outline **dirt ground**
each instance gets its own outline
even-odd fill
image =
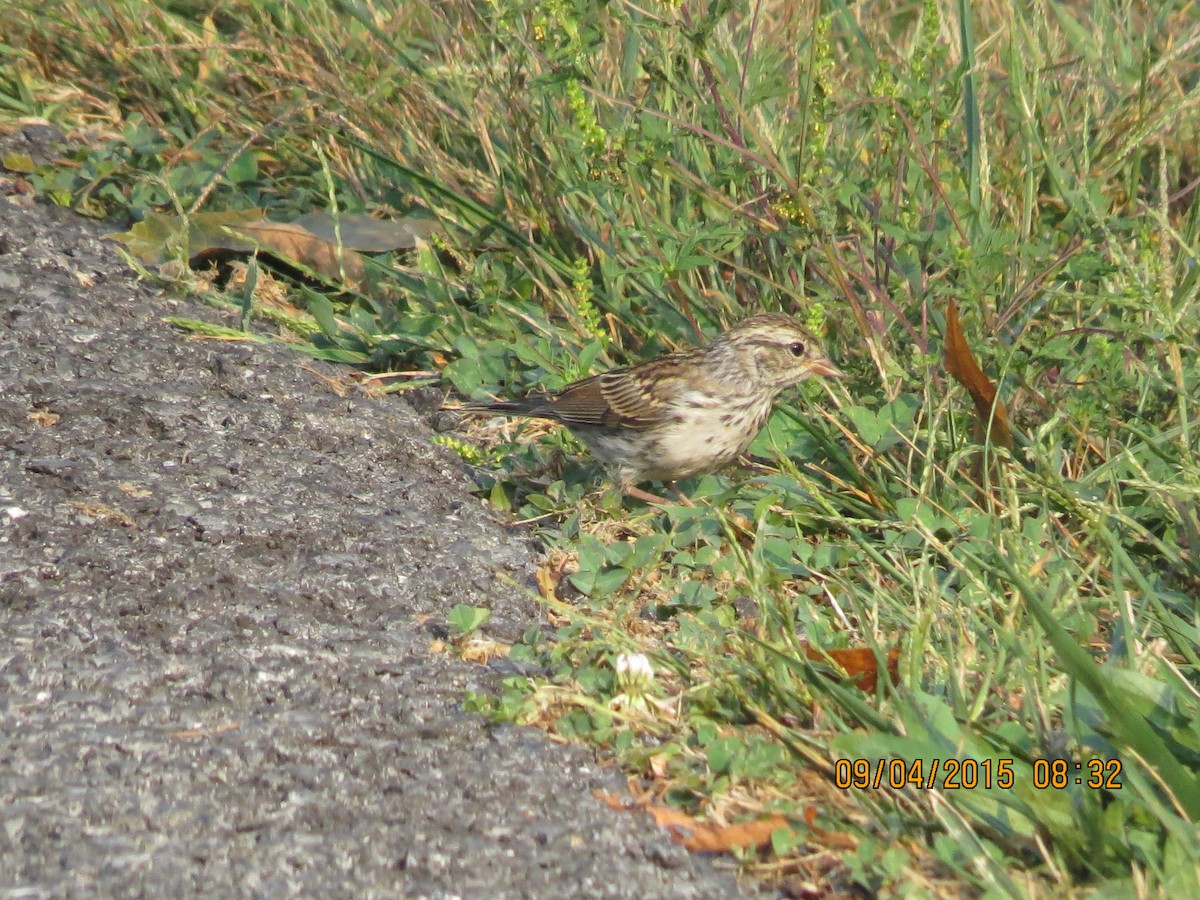
[[[512,637],[540,620],[540,610],[527,594],[534,560],[527,540],[497,525],[473,496],[455,457],[430,444],[428,427],[402,399],[337,394],[328,381],[346,374],[278,348],[196,340],[163,323],[168,314],[220,320],[215,312],[140,283],[101,234],[112,229],[21,196],[0,197],[0,896],[84,896],[727,897],[739,892],[728,872],[682,851],[643,816],[610,812],[592,797],[593,789],[621,790],[622,779],[579,749],[552,745],[535,731],[488,723],[459,710],[464,691],[493,689],[510,664],[477,667],[431,652],[429,645],[455,602],[491,608],[493,634]],[[4,140],[29,153],[44,136],[32,130]]]

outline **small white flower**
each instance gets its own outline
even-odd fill
[[[648,685],[653,683],[655,675],[653,667],[649,659],[646,655],[639,653],[628,654],[624,653],[618,655],[616,663],[617,680],[618,685],[627,684],[632,685],[642,680]]]
[[[655,700],[650,696],[654,685],[655,674],[651,661],[643,654],[619,654],[616,661],[616,693],[608,705],[613,709],[633,714],[644,714],[649,712],[652,705],[657,705]]]

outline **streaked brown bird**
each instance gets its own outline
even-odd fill
[[[769,313],[746,318],[704,346],[667,354],[631,367],[613,370],[569,384],[556,393],[462,407],[462,411],[499,413],[553,420],[568,427],[601,463],[613,470],[620,487],[631,496],[659,500],[634,486],[643,481],[675,481],[725,466],[742,454],[765,424],[780,393],[812,376],[843,377],[843,373],[831,362],[818,339],[788,315]]]

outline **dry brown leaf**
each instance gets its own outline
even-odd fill
[[[273,222],[265,219],[257,222],[241,224],[230,230],[251,241],[259,248],[305,267],[332,281],[342,281],[349,286],[361,289],[365,281],[365,261],[359,253],[316,236],[302,227],[291,223]]]
[[[51,411],[42,409],[38,409],[28,413],[27,418],[36,424],[43,427],[49,427],[54,425],[61,419],[60,415]]]
[[[245,255],[253,250],[253,246],[245,240],[234,237],[228,229],[263,220],[265,212],[261,209],[249,209],[199,213],[186,217],[150,211],[126,233],[107,235],[112,239],[124,243],[132,254],[148,265],[165,265],[168,271],[175,271],[173,252],[183,245],[194,258],[222,249]]]
[[[673,838],[691,852],[725,853],[735,849],[766,846],[770,842],[772,833],[779,828],[789,828],[789,823],[783,817],[775,815],[762,818],[744,823],[720,826],[696,822],[686,836],[678,835],[674,827],[667,828]]]
[[[339,398],[343,398],[349,395],[351,389],[354,385],[353,374],[345,374],[341,373],[334,375],[321,371],[306,363],[300,363],[299,368],[320,380]]]
[[[472,637],[460,646],[460,657],[465,661],[483,665],[496,658],[507,658],[511,651],[511,645],[484,638]]]
[[[822,649],[806,645],[805,652],[809,660],[820,662],[830,658],[841,668],[860,690],[870,693],[875,690],[878,680],[878,661],[874,650],[870,648]],[[898,668],[899,648],[895,645],[887,653],[887,673],[890,681],[894,684],[898,679]]]
[[[594,789],[593,796],[615,811],[628,811],[636,806],[627,803],[617,795],[610,792]]]
[[[770,840],[775,829],[789,827],[788,821],[781,816],[775,815],[763,817],[749,822],[729,825],[720,825],[701,821],[677,809],[649,803],[627,803],[614,794],[597,790],[592,793],[612,809],[623,811],[643,811],[649,813],[660,827],[666,829],[672,838],[691,852],[724,853],[734,849],[765,846]]]
[[[548,565],[543,565],[536,570],[535,577],[540,596],[545,600],[551,601],[557,599],[557,587],[558,581],[561,576],[561,571],[556,571]]]
[[[412,248],[428,242],[435,232],[441,231],[437,219],[420,215],[411,215],[395,219],[375,219],[365,215],[342,212],[335,217],[327,211],[321,210],[300,215],[293,222],[321,239],[332,242],[340,241],[343,246],[366,253],[383,253]]]
[[[646,762],[647,768],[654,778],[660,781],[665,780],[671,770],[671,765],[672,759],[671,754],[665,752],[652,755]]]
[[[72,501],[70,505],[88,517],[110,524],[114,524],[134,529],[138,527],[134,519],[121,510],[96,501]]]
[[[1004,402],[997,400],[996,387],[979,366],[969,348],[962,332],[955,301],[951,299],[948,304],[946,314],[946,326],[943,362],[947,372],[966,388],[974,403],[977,415],[977,438],[981,444],[989,434],[993,443],[1011,450],[1014,444]]]
[[[858,841],[851,833],[843,831],[832,831],[819,827],[816,823],[818,812],[816,806],[810,806],[805,809],[803,816],[805,824],[815,837],[820,840],[822,845],[829,848],[845,850],[854,850],[858,845]]]

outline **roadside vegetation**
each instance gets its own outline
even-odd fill
[[[791,311],[823,334],[845,382],[804,385],[781,403],[745,466],[680,485],[696,505],[647,506],[614,493],[568,433],[539,423],[477,422],[437,438],[473,465],[482,497],[545,544],[539,581],[548,623],[510,648],[475,641],[485,611],[447,611],[465,653],[507,653],[523,672],[498,696],[465,698],[474,709],[592,745],[626,771],[647,809],[675,811],[675,830],[727,842],[748,872],[804,897],[830,890],[913,895],[1197,896],[1200,881],[1200,11],[1193,2],[843,2],[660,3],[293,0],[13,2],[0,21],[0,129],[45,119],[69,133],[74,149],[52,166],[11,155],[0,162],[26,189],[94,216],[114,217],[135,263],[231,312],[228,330],[177,325],[237,339],[244,331],[378,374],[393,392],[440,386],[471,399],[543,389],[692,342],[760,309]],[[973,389],[956,370],[978,364]],[[311,232],[286,226],[313,212]],[[392,223],[377,235],[365,216]]]

